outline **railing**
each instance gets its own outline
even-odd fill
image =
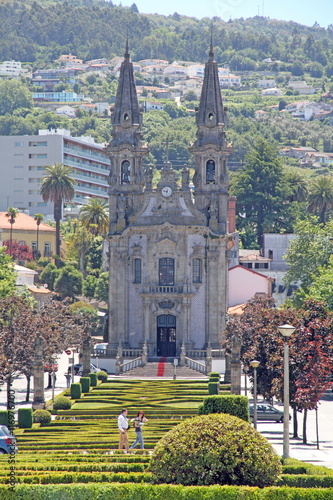
[[[143,365],[143,361],[141,356],[134,359],[118,365],[119,367],[119,372],[118,372],[118,368],[117,371],[118,373],[122,373],[129,371],[135,368]]]
[[[124,348],[122,350],[122,357],[125,358],[130,357],[134,357],[132,356],[138,357],[142,355],[142,349],[136,348],[138,349]]]
[[[211,354],[212,358],[224,358],[225,356],[224,350],[222,349],[211,349]]]
[[[202,363],[199,362],[185,356],[185,365],[194,370],[198,371],[198,372],[206,374],[206,364]]]
[[[143,286],[143,293],[189,293],[193,290],[191,290],[191,286],[186,284],[184,285],[147,285]]]
[[[187,355],[191,358],[205,359],[207,355],[207,353],[206,349],[190,349],[186,350]]]

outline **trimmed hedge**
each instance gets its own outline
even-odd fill
[[[82,387],[80,383],[72,383],[70,387],[71,391],[70,397],[75,400],[78,399],[80,399],[82,395]]]
[[[97,376],[98,380],[101,380],[102,382],[103,383],[107,382],[108,376],[108,375],[104,370],[100,370],[102,371],[97,372]]]
[[[9,427],[9,420],[11,420],[13,421],[14,415],[14,411],[12,410],[1,410],[0,413],[0,425],[7,425],[5,426]],[[10,419],[8,418],[8,414],[11,412],[12,414],[12,418]]]
[[[91,387],[96,387],[97,385],[97,373],[89,373],[88,375],[90,379],[90,383]]]
[[[333,500],[333,488],[310,490],[298,488],[276,488],[272,487],[261,489],[253,487],[217,486],[186,487],[179,485],[120,484],[94,484],[84,484],[32,485],[18,484],[15,489],[15,498],[22,500],[56,500],[69,498],[73,500],[118,500],[134,500],[138,499],[151,500],[274,500]],[[1,500],[13,500],[13,494],[8,485],[0,485],[0,494]]]
[[[82,389],[82,393],[88,393],[90,391],[91,381],[91,380],[89,376],[87,377],[82,377],[80,378],[80,382]]]
[[[213,413],[226,413],[237,417],[248,422],[249,420],[249,416],[248,399],[246,396],[232,395],[221,395],[217,396],[209,396],[204,398],[203,404],[198,407],[198,415],[201,415]]]
[[[21,428],[31,428],[33,423],[33,413],[32,408],[19,408],[18,411],[18,427]]]
[[[70,409],[72,404],[69,398],[65,396],[60,396],[62,395],[55,397],[53,404],[53,409],[56,410],[65,410]]]
[[[209,382],[208,385],[208,393],[211,395],[216,395],[218,394],[219,384],[218,382]]]
[[[283,474],[279,480],[277,484],[280,486],[301,487],[304,488],[333,488],[333,476],[325,475],[307,475],[303,474],[297,475],[287,474]]]
[[[33,422],[36,423],[41,423],[48,424],[50,423],[52,418],[51,413],[47,410],[35,410],[33,413]]]

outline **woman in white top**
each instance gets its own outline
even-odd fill
[[[142,428],[144,424],[148,421],[145,416],[143,411],[139,411],[136,418],[131,420],[134,421],[134,425],[136,433],[136,439],[132,445],[131,444],[130,449],[134,449],[137,444],[140,444],[140,449],[144,449],[144,442],[142,432]]]

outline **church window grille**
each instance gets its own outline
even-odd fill
[[[162,258],[160,259],[159,260],[159,285],[163,286],[174,285],[174,259],[170,258]]]
[[[192,273],[193,283],[202,283],[202,260],[198,258],[194,258],[192,262]]]
[[[129,161],[127,160],[126,160],[122,162],[121,167],[121,184],[126,184],[130,182],[130,174],[131,166]]]
[[[133,262],[133,283],[136,284],[140,284],[142,279],[142,262],[140,258],[135,258]]]
[[[208,160],[206,164],[206,184],[215,184],[215,161],[213,160]]]

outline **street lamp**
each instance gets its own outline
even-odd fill
[[[283,335],[284,341],[284,406],[283,429],[283,458],[289,458],[289,349],[288,340],[296,328],[291,325],[285,324],[278,327],[279,332]]]
[[[257,367],[259,366],[260,362],[256,360],[254,360],[250,362],[251,367],[254,369],[254,405],[253,420],[254,428],[257,429]]]

